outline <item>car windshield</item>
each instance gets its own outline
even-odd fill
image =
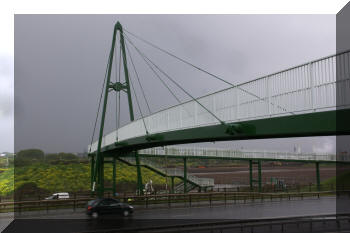
[[[91,206],[95,206],[97,204],[98,200],[90,200],[89,202],[88,200],[88,205]]]
[[[107,199],[103,199],[100,203],[101,206],[107,206],[114,205],[119,203],[119,201],[114,199],[108,198]]]
[[[55,195],[51,195],[53,196],[48,196],[50,197],[46,198],[51,200],[52,199],[56,199],[58,197]]]

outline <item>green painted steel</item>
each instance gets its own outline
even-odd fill
[[[250,189],[252,192],[253,188],[253,161],[251,160],[249,160],[249,179]]]
[[[252,160],[252,158],[248,158],[230,157],[226,157],[206,156],[198,156],[178,155],[165,155],[169,158],[176,158],[181,159],[185,157],[189,159],[211,159],[230,160],[247,161]],[[326,163],[333,164],[340,163],[338,164],[346,163],[350,163],[350,162],[344,161],[335,161],[315,160],[303,160],[283,159],[263,158],[259,158],[259,160],[264,161],[269,161],[290,162],[311,163],[319,162],[320,163]],[[153,158],[151,157],[160,158],[164,158],[165,156],[164,155],[148,154],[139,154],[140,157],[146,157]],[[128,155],[119,155],[117,156],[124,157],[128,157]],[[105,157],[113,157],[114,155],[113,156],[109,154]]]
[[[187,193],[187,159],[185,156],[183,159],[184,165],[183,163],[184,167],[184,170],[183,168],[184,174],[184,180],[183,178],[184,186],[184,193]]]
[[[112,165],[113,163],[113,179],[112,177],[113,181],[112,179],[113,187],[113,196],[115,196],[116,192],[116,158],[113,158]]]
[[[174,186],[174,178],[176,177],[171,177],[171,193],[175,193]]]
[[[125,86],[128,98],[129,110],[130,120],[133,121],[134,121],[134,116],[132,100],[131,96],[130,85],[128,68],[127,63],[127,58],[126,54],[124,38],[122,24],[121,26],[120,22],[117,22],[117,24],[115,26],[118,31],[119,29],[120,35],[120,43],[122,52],[123,62],[124,71],[125,77]]]
[[[96,154],[96,160],[93,167],[92,180],[92,190],[95,191],[95,185],[97,182],[97,193],[99,197],[102,197],[104,193],[104,155],[100,152],[102,152],[101,147],[103,135],[105,119],[108,97],[110,87],[116,91],[126,90],[128,97],[129,110],[130,116],[130,121],[134,121],[134,116],[131,95],[129,80],[129,75],[128,71],[123,32],[123,29],[119,21],[114,26],[111,49],[109,54],[108,65],[106,82],[104,92],[104,96],[100,127],[99,134],[98,144]],[[116,41],[116,37],[118,30],[120,33],[120,41],[122,53],[124,69],[125,77],[125,84],[117,83],[114,85],[112,85],[111,80],[111,75],[114,53]]]
[[[97,182],[97,193],[99,197],[102,197],[104,192],[104,183],[103,178],[104,174],[103,163],[103,157],[101,154],[101,147],[104,128],[106,110],[108,97],[111,74],[115,44],[117,28],[115,25],[114,29],[111,49],[110,51],[108,64],[108,68],[106,84],[104,92],[104,97],[100,128],[98,144],[96,156],[96,162],[94,167],[93,182]],[[94,183],[93,188],[95,185]],[[93,190],[94,192],[94,187]]]
[[[261,164],[261,160],[258,160],[258,188],[259,192],[262,192],[262,177],[261,170],[262,172]]]
[[[260,159],[256,161],[254,161],[251,159],[249,159],[249,178],[250,190],[253,191],[254,187],[254,183],[258,182],[258,191],[261,192],[262,190],[262,161]],[[254,164],[257,164],[258,170],[258,178],[257,180],[253,179],[253,168]]]
[[[90,187],[91,189],[89,190],[93,190],[93,177],[94,167],[95,161],[94,157],[95,159],[94,155],[91,155],[90,158],[90,183],[91,181]]]
[[[321,188],[320,181],[320,175],[319,162],[317,162],[315,163],[316,169],[316,176],[317,190],[320,191],[320,186]]]
[[[304,114],[263,119],[241,122],[242,132],[234,135],[227,134],[227,127],[220,124],[218,125],[200,127],[166,132],[157,134],[153,134],[155,140],[147,140],[145,136],[138,137],[125,140],[119,143],[113,144],[105,147],[103,151],[113,152],[118,151],[125,152],[160,146],[201,142],[226,141],[252,139],[258,139],[292,137],[320,136],[337,135],[350,134],[350,125],[346,123],[342,129],[336,129],[336,122],[341,117],[346,117],[346,113],[350,114],[350,109],[342,110],[319,112]]]
[[[221,122],[221,124],[176,130],[161,133],[149,134],[143,136],[132,138],[106,146],[102,148],[102,143],[108,96],[110,88],[116,91],[126,91],[128,98],[130,120],[134,121],[134,115],[130,87],[129,76],[123,31],[122,26],[118,21],[114,27],[111,49],[109,54],[106,81],[104,92],[103,104],[99,134],[96,152],[91,156],[91,184],[92,190],[96,190],[99,197],[103,196],[104,190],[104,157],[114,157],[113,162],[113,191],[115,191],[115,158],[140,149],[169,145],[201,142],[224,141],[271,138],[341,135],[350,133],[350,124],[342,124],[342,128],[337,128],[336,122],[347,122],[350,110],[346,109],[285,116],[253,120],[248,120],[237,123],[228,124]],[[118,31],[120,32],[120,41],[125,77],[125,83],[111,83],[111,74],[116,40],[116,36]],[[259,191],[261,191],[261,161],[285,161],[308,162],[316,162],[316,168],[317,186],[320,187],[319,182],[319,163],[330,163],[334,161],[306,161],[282,159],[258,159],[258,181]],[[206,159],[210,159],[210,157],[204,156],[167,156],[170,157],[183,158],[184,162],[184,192],[187,192],[187,158]],[[137,168],[137,184],[140,195],[143,193],[142,177],[139,158],[139,154],[135,153],[136,164]],[[252,188],[254,183],[252,170],[254,160],[245,158],[220,158],[213,156],[212,159],[249,160],[250,186]],[[161,157],[156,155],[141,155],[146,156]]]
[[[135,153],[135,158],[137,170],[137,185],[138,193],[139,195],[143,195],[143,191],[142,176],[140,162],[138,153]]]
[[[181,179],[184,183],[184,177],[180,176],[170,176],[166,174],[161,171],[160,171],[153,167],[146,165],[140,164],[141,167],[144,167],[164,177],[171,177],[172,179],[177,178]],[[124,158],[120,156],[116,156],[116,158],[117,160],[126,164],[129,166],[137,166],[135,163],[135,165],[123,159]],[[199,185],[195,183],[190,180],[187,180],[187,183],[189,183],[194,186],[200,187]],[[133,155],[127,155],[129,156],[124,156],[127,157],[133,157]],[[142,157],[142,155],[139,155],[139,157]]]

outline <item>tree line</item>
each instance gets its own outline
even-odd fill
[[[42,150],[38,149],[25,149],[27,150],[22,150],[17,153],[16,153],[14,162],[16,166],[28,165],[34,163],[50,163],[54,164],[61,163],[68,163],[77,162],[80,160],[79,157],[72,153],[66,153],[62,152],[58,153],[51,153],[45,154]]]

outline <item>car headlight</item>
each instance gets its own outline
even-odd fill
[[[133,206],[129,206],[129,208],[133,209],[134,207]]]

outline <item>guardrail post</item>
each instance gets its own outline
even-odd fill
[[[171,206],[171,202],[170,197],[171,197],[168,193],[168,208],[172,207]]]
[[[224,204],[226,205],[227,200],[226,195],[226,189],[225,187],[224,198]]]
[[[174,186],[174,176],[172,176],[171,179],[171,193],[175,193]]]
[[[212,205],[212,195],[213,194],[209,193],[209,200],[210,208]]]
[[[192,197],[190,193],[189,196],[189,204],[190,208],[192,205],[191,201],[192,203]]]
[[[340,221],[338,219],[336,220],[337,230],[340,230]]]

